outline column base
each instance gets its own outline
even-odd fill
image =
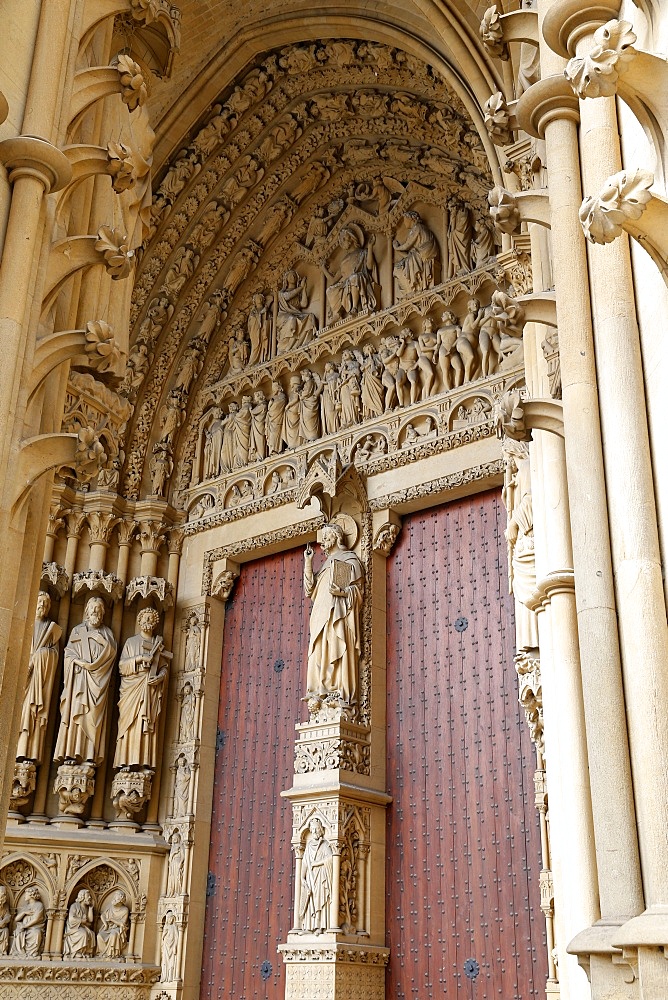
[[[621,949],[613,945],[623,925],[619,923],[608,923],[601,921],[584,930],[571,941],[567,949],[568,953],[576,955],[590,982],[592,1000],[641,1000],[636,975],[626,961]]]
[[[367,1000],[385,1000],[385,970],[389,956],[389,950],[372,946],[362,947],[323,942],[322,944],[286,945],[278,946],[286,966],[286,1000],[358,1000],[363,997]]]

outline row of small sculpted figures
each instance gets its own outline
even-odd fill
[[[245,329],[237,326],[229,346],[229,374],[240,373],[247,367],[268,361],[274,352],[278,355],[309,344],[318,334],[319,324],[316,315],[308,309],[310,302],[306,281],[292,268],[284,274],[281,287],[277,294],[276,318],[274,323],[272,295],[259,291],[254,294]],[[332,274],[323,264],[323,270],[330,283],[326,291],[328,325],[363,313],[371,313],[379,308],[377,276],[377,266],[372,249],[375,234],[366,235],[361,226],[352,223],[340,229],[339,242],[343,255],[337,274]],[[405,254],[394,263],[393,273],[396,280],[400,298],[434,287],[440,264],[440,252],[436,238],[417,212],[409,211],[403,214],[406,231],[404,241],[394,240],[394,250]],[[451,214],[450,252],[448,277],[453,277],[483,263],[496,252],[493,239],[476,254],[475,265],[470,258],[471,233],[464,248],[457,249],[461,241]]]
[[[60,704],[60,721],[54,757],[58,761],[86,761],[98,765],[104,756],[103,740],[110,684],[118,647],[112,630],[104,624],[105,605],[101,598],[93,596],[86,602],[83,622],[73,627],[64,650],[64,676]],[[155,768],[157,761],[157,722],[161,709],[170,653],[165,650],[162,637],[155,634],[161,617],[153,608],[144,608],[137,616],[138,634],[127,639],[119,658],[120,687],[118,707],[118,729],[114,767],[121,768],[140,766]],[[17,757],[39,763],[43,756],[51,690],[57,667],[62,629],[49,618],[51,601],[47,593],[39,592],[27,683],[21,718]]]
[[[113,890],[101,907],[97,921],[91,892],[85,888],[78,891],[76,898],[69,907],[64,933],[62,958],[72,960],[96,959],[103,961],[120,959],[127,944],[130,919],[130,912],[125,891],[118,888]],[[8,898],[7,889],[0,885],[0,957],[38,959],[42,956],[47,919],[45,906],[38,886],[30,886],[24,893],[13,916]]]
[[[496,291],[489,306],[483,308],[475,297],[469,300],[466,316],[461,324],[450,310],[442,314],[442,325],[436,332],[429,318],[416,338],[408,328],[381,339],[377,353],[373,345],[343,351],[340,363],[326,362],[322,378],[310,368],[289,377],[287,394],[279,381],[274,381],[269,401],[262,390],[242,397],[241,404],[230,402],[227,414],[217,405],[208,412],[203,434],[203,481],[356,425],[361,421],[378,417],[398,407],[407,406],[496,371],[501,360],[516,351],[521,341],[523,310],[504,292]]]

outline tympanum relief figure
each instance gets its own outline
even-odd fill
[[[83,960],[92,958],[95,952],[96,938],[93,928],[94,918],[94,912],[92,895],[88,889],[81,889],[78,893],[75,901],[70,905],[64,932],[63,957],[76,960]]]
[[[323,823],[315,817],[310,824],[302,865],[302,876],[300,906],[301,930],[318,934],[326,930],[329,924],[329,911],[332,894],[333,880],[333,853],[330,845],[325,838]]]
[[[360,225],[351,222],[340,230],[338,243],[343,251],[337,274],[332,274],[324,264],[322,269],[330,283],[326,290],[327,306],[327,322],[329,323],[365,312],[373,312],[378,306],[376,291],[377,277],[373,247],[375,240],[375,234],[366,235]]]
[[[118,707],[118,730],[114,764],[115,769],[141,766],[155,769],[157,762],[157,734],[168,663],[171,656],[165,649],[162,636],[154,635],[160,620],[158,612],[151,608],[144,608],[137,616],[137,634],[128,638],[123,648],[119,662],[119,672],[121,677]]]
[[[464,204],[455,199],[451,199],[448,204],[449,218],[447,238],[448,242],[448,278],[452,278],[460,273],[470,270],[471,264],[471,247],[473,234],[472,230],[470,209]]]
[[[28,680],[22,710],[19,737],[16,755],[18,759],[24,759],[41,762],[52,688],[58,661],[59,641],[62,635],[62,627],[48,618],[52,602],[48,593],[41,591],[38,596],[29,663]]]
[[[277,354],[281,354],[309,343],[317,335],[318,325],[315,313],[308,311],[309,299],[305,278],[301,278],[295,269],[291,269],[285,273],[278,296],[278,307],[276,323],[277,333]]]
[[[99,764],[102,758],[109,688],[117,647],[112,631],[103,624],[105,605],[100,597],[90,597],[86,603],[83,622],[72,629],[64,653],[64,683],[60,703],[61,720],[54,756],[55,760],[80,760]]]
[[[42,952],[46,920],[46,912],[39,890],[35,885],[27,889],[18,907],[14,922],[14,928],[9,957],[28,958],[39,958]]]
[[[252,307],[249,313],[247,324],[248,337],[250,348],[248,364],[252,366],[270,360],[272,343],[273,297],[257,291],[252,297]]]
[[[396,252],[403,255],[394,265],[394,274],[397,282],[400,298],[435,286],[435,266],[439,258],[439,248],[435,236],[416,211],[407,211],[403,217],[407,232],[404,240],[394,239],[393,246]]]
[[[360,615],[364,586],[364,572],[358,556],[346,547],[344,530],[337,524],[328,524],[322,531],[321,544],[326,560],[316,576],[313,569],[313,549],[308,545],[305,551],[304,584],[306,594],[312,601],[308,655],[306,700],[316,709],[323,702],[349,710],[356,704],[361,646]]]

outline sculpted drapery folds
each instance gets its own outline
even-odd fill
[[[121,681],[118,708],[119,713],[118,730],[114,767],[143,766],[155,769],[157,763],[157,730],[167,672],[168,654],[165,650],[162,636],[153,635],[159,623],[159,615],[153,608],[144,608],[137,616],[138,633],[126,641],[119,662]]]
[[[94,915],[92,896],[89,890],[83,889],[78,892],[76,900],[69,907],[64,935],[63,958],[84,959],[91,958],[95,951],[96,937],[93,929]]]
[[[329,922],[329,908],[332,892],[333,870],[332,851],[331,847],[324,837],[324,827],[320,820],[316,818],[310,822],[308,839],[305,849],[302,870],[301,901],[301,924],[303,930],[319,933],[327,929]]]
[[[62,628],[48,617],[51,605],[50,597],[45,591],[38,594],[35,623],[33,629],[27,686],[22,709],[19,738],[16,757],[41,762],[52,688],[58,660],[58,646],[62,633]]]
[[[41,955],[46,921],[46,912],[38,888],[34,886],[27,889],[15,916],[13,937],[10,952],[10,957],[37,958]]]
[[[8,954],[9,946],[9,928],[11,920],[11,913],[8,902],[6,887],[0,885],[0,957],[4,957]]]
[[[352,707],[356,702],[361,644],[360,631],[360,613],[364,584],[364,572],[360,561],[355,553],[346,548],[343,529],[337,523],[323,528],[321,546],[327,558],[316,576],[313,570],[313,551],[309,545],[305,552],[304,585],[306,594],[313,602],[310,618],[310,639],[308,653],[307,684],[307,700],[332,699],[343,707]]]
[[[404,221],[409,228],[404,241],[394,240],[393,246],[396,252],[406,254],[394,264],[394,269],[400,295],[404,296],[431,288],[434,284],[434,268],[439,256],[439,247],[434,235],[415,210],[404,213]]]
[[[277,331],[277,353],[280,354],[309,343],[318,333],[316,315],[306,310],[309,303],[305,279],[301,278],[295,270],[289,270],[284,275],[281,289],[278,293],[278,308],[276,325]]]
[[[129,919],[129,909],[126,903],[125,891],[118,889],[113,892],[108,904],[104,907],[100,915],[100,924],[97,936],[97,957],[104,959],[118,959],[122,954],[127,942]]]
[[[334,275],[323,265],[324,274],[332,282],[326,290],[328,323],[366,311],[373,312],[377,307],[376,286],[376,266],[373,253],[374,235],[365,236],[361,226],[351,223],[340,230],[339,243],[344,253],[339,265],[339,275]]]
[[[99,764],[102,758],[109,688],[113,666],[117,651],[117,643],[110,629],[102,624],[104,615],[104,603],[100,597],[90,597],[86,604],[83,622],[72,629],[64,653],[64,684],[60,702],[61,722],[54,756],[56,760],[84,760]]]
[[[509,563],[511,590],[516,599],[517,650],[526,650],[538,647],[537,615],[526,606],[533,596],[536,586],[536,574],[534,544],[534,535],[529,453],[526,443],[504,438],[503,450],[506,461],[506,475],[502,498],[508,514],[508,525],[506,533],[509,550]]]

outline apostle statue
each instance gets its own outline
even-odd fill
[[[102,761],[109,686],[117,650],[117,643],[110,629],[103,624],[105,606],[102,598],[92,596],[86,603],[83,622],[72,629],[64,654],[64,686],[60,701],[61,720],[54,757],[58,760],[73,760],[90,761],[97,765]]]
[[[394,239],[393,246],[396,251],[405,255],[396,262],[393,269],[397,282],[400,296],[406,296],[433,287],[435,278],[434,272],[435,264],[439,257],[439,248],[435,236],[416,211],[404,212],[404,221],[409,230],[403,242]]]
[[[163,638],[154,634],[160,620],[158,612],[152,608],[144,608],[137,616],[138,633],[127,640],[123,648],[119,663],[121,681],[118,707],[119,711],[118,734],[113,767],[143,766],[155,769],[157,762],[157,729],[170,654],[164,648]]]
[[[328,699],[333,695],[342,707],[351,707],[356,701],[359,663],[361,647],[360,626],[360,613],[364,583],[363,568],[356,554],[346,547],[343,529],[337,524],[328,524],[322,529],[321,546],[327,558],[316,576],[313,570],[313,551],[309,544],[305,552],[304,585],[306,594],[313,602],[310,618],[310,639],[308,653],[307,684],[307,699]]]
[[[130,909],[126,904],[125,892],[121,889],[116,889],[112,894],[108,903],[101,912],[99,929],[97,935],[97,957],[112,960],[120,958],[127,942]]]
[[[94,915],[92,896],[88,889],[81,889],[78,893],[76,899],[69,907],[64,936],[63,958],[76,959],[80,960],[93,957],[95,949],[96,937],[93,929]]]
[[[15,915],[13,937],[10,952],[10,957],[37,958],[41,955],[46,924],[46,912],[37,886],[32,886],[27,889]]]
[[[303,930],[319,933],[327,929],[329,925],[329,909],[332,893],[333,867],[332,848],[325,839],[323,823],[317,818],[313,818],[309,826],[309,835],[305,849],[302,867],[302,878],[300,908],[301,926]]]
[[[37,601],[36,617],[34,622],[27,685],[22,710],[19,737],[16,755],[18,759],[41,761],[53,683],[58,661],[59,641],[62,635],[62,628],[48,617],[51,606],[51,600],[48,593],[40,591]]]

